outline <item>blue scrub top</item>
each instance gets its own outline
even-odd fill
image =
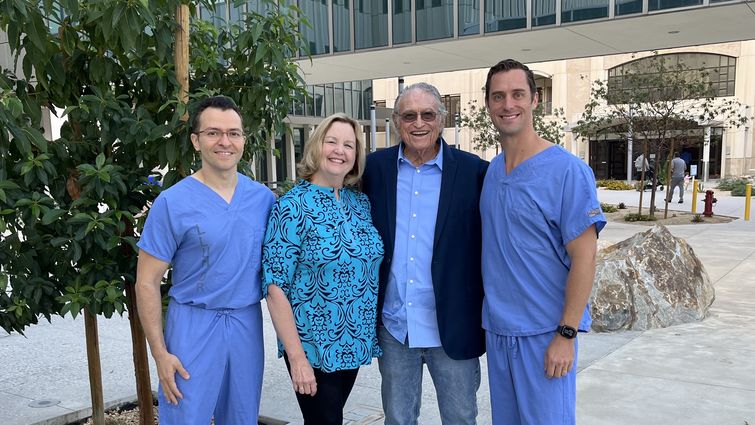
[[[571,264],[566,245],[594,224],[598,233],[606,223],[597,196],[593,172],[583,161],[558,146],[553,146],[524,161],[507,176],[503,152],[492,160],[485,179],[480,204],[482,223],[482,267],[485,296],[483,304],[483,328],[494,333],[507,336],[526,336],[555,331],[561,319],[564,307],[566,283]],[[578,328],[587,331],[591,322],[588,305]]]
[[[336,199],[333,188],[320,187],[302,179],[296,186],[279,199],[271,212],[263,249],[264,289],[266,296],[269,285],[273,284],[281,288],[290,302],[301,343],[311,366],[327,372],[352,369],[371,363],[372,357],[380,355],[376,333],[378,272],[383,256],[382,240],[372,224],[369,202],[365,194],[350,188],[340,190],[340,200]],[[279,357],[283,354],[283,345],[278,341]]]
[[[193,177],[187,177],[161,193],[151,206],[138,246],[151,255],[173,266],[172,284],[168,295],[177,302],[209,309],[242,308],[259,302],[261,298],[261,248],[268,216],[275,199],[271,191],[265,186],[255,182],[242,174],[238,174],[238,181],[232,200],[228,203],[212,189]]]

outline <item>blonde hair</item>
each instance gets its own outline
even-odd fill
[[[297,167],[299,178],[304,179],[309,181],[314,174],[319,170],[323,142],[327,132],[334,122],[342,122],[350,125],[354,131],[356,137],[355,156],[354,166],[344,178],[344,186],[354,186],[359,183],[365,167],[365,143],[362,131],[358,122],[344,113],[335,113],[325,118],[317,127],[308,140],[304,147],[302,158]]]

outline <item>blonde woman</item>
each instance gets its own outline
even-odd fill
[[[365,144],[357,122],[341,113],[328,116],[314,132],[306,145],[298,171],[301,179],[296,186],[279,199],[271,212],[263,249],[264,291],[279,343],[279,356],[284,357],[304,420],[305,425],[342,425],[343,409],[357,376],[358,368],[371,363],[372,358],[380,355],[376,333],[376,321],[378,270],[383,257],[383,244],[371,220],[368,198],[356,189],[365,166]]]

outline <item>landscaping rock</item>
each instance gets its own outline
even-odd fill
[[[622,330],[642,330],[664,327],[701,320],[705,317],[715,297],[714,289],[703,265],[685,240],[674,237],[663,225],[657,225],[649,230],[635,235],[628,239],[603,249],[598,253],[595,280],[591,298],[592,330],[599,332]]]

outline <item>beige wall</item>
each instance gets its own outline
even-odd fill
[[[553,108],[563,108],[568,122],[573,125],[577,122],[590,96],[590,89],[593,81],[607,79],[608,69],[637,58],[652,55],[652,52],[641,52],[634,55],[626,54],[527,64],[535,74],[552,78],[553,96]],[[737,58],[737,68],[735,98],[748,107],[751,120],[755,112],[755,40],[662,50],[658,53],[689,52],[702,52],[729,55]],[[462,110],[466,109],[469,101],[476,100],[479,105],[484,105],[483,87],[488,69],[476,69],[461,71],[404,77],[405,85],[421,81],[435,85],[442,95],[460,95]],[[755,127],[752,121],[745,127],[727,130],[724,135],[724,144],[722,156],[722,172],[726,175],[755,174],[755,161],[752,156],[755,149]],[[373,96],[375,100],[386,100],[386,107],[392,107],[397,93],[398,78],[373,80]],[[575,140],[568,131],[564,141],[564,147],[586,160],[588,156],[588,143],[582,140]],[[474,151],[470,142],[472,135],[470,129],[461,129],[461,148],[475,153],[486,159],[491,159],[496,153],[493,148],[485,152]],[[444,131],[444,136],[449,143],[454,143],[454,132],[452,128]],[[395,131],[392,138],[396,144]]]

